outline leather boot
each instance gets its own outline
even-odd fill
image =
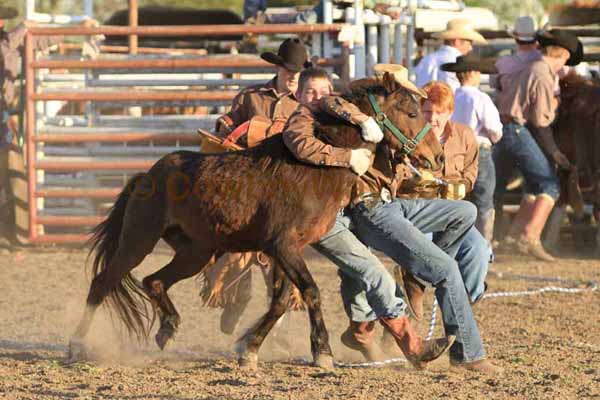
[[[420,321],[423,316],[423,299],[425,290],[425,286],[418,281],[414,276],[403,267],[399,266],[406,295],[408,304],[414,316],[415,320]]]
[[[514,238],[519,238],[523,233],[524,228],[531,219],[531,216],[533,212],[536,197],[532,195],[525,195],[522,200],[520,204],[518,212],[514,218],[511,223],[510,229],[508,231],[507,236],[510,236]]]
[[[504,368],[494,365],[489,361],[485,359],[472,362],[458,362],[451,359],[450,361],[450,365],[452,369],[457,371],[459,370],[475,372],[491,375],[502,375],[504,372]]]
[[[394,337],[398,346],[399,346],[407,360],[417,369],[424,369],[427,363],[436,359],[444,353],[454,341],[455,337],[451,336],[425,341],[415,332],[407,316],[396,318],[383,318],[379,320],[383,325]]]
[[[494,227],[495,217],[495,210],[491,209],[483,214],[478,214],[478,216],[475,225],[484,238],[491,244],[493,240]]]
[[[386,358],[380,347],[374,342],[375,326],[375,321],[361,322],[350,321],[350,326],[341,334],[341,342],[346,346],[354,350],[359,351],[368,362],[382,361]]]
[[[547,220],[554,206],[554,200],[548,195],[543,194],[536,197],[528,223],[524,227],[523,233],[517,243],[517,249],[522,253],[532,256],[541,260],[550,262],[555,261],[554,257],[547,253],[543,247],[540,238]]]

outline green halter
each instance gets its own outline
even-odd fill
[[[385,113],[382,112],[378,105],[374,95],[372,93],[368,93],[369,101],[375,113],[375,119],[382,130],[388,129],[403,145],[402,150],[406,155],[410,155],[416,148],[419,143],[431,129],[431,127],[428,122],[424,126],[418,133],[414,139],[409,138],[389,120]]]

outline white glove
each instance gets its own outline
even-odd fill
[[[362,136],[363,140],[374,143],[379,143],[383,139],[384,135],[381,129],[377,123],[372,117],[369,117],[358,125],[362,128]]]
[[[352,149],[351,152],[350,163],[350,167],[357,175],[361,176],[368,170],[371,164],[371,151],[367,149]]]

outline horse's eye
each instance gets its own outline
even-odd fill
[[[411,118],[415,118],[417,117],[417,113],[416,112],[412,112],[407,115]]]

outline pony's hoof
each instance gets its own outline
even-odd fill
[[[333,356],[329,354],[317,354],[314,358],[314,364],[315,366],[329,371],[334,370],[334,363]]]
[[[67,363],[74,363],[82,361],[87,359],[87,353],[86,348],[83,342],[78,340],[71,340],[69,343],[67,357]]]
[[[155,340],[158,346],[163,351],[169,341],[172,337],[173,336],[173,332],[165,329],[160,329],[157,333],[155,337]]]
[[[239,367],[246,370],[258,370],[258,354],[256,353],[245,353],[239,357],[238,362]]]

